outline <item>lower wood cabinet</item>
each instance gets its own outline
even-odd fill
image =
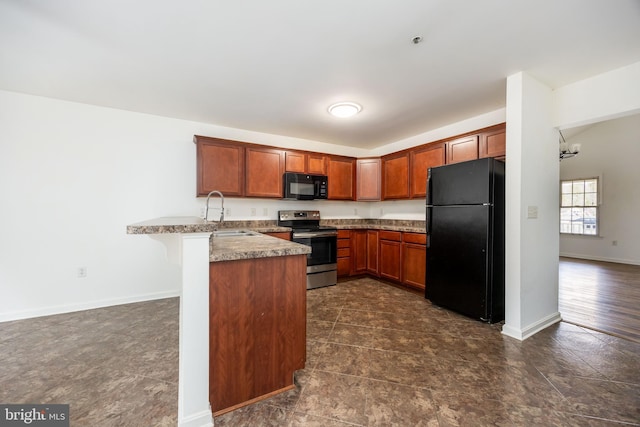
[[[350,242],[351,246],[351,275],[364,274],[367,270],[367,230],[352,230]]]
[[[294,371],[305,368],[306,347],[306,255],[301,255],[216,262],[210,263],[210,303],[209,400],[215,416],[284,391],[295,388],[293,375]]]
[[[379,234],[379,271],[380,277],[395,281],[401,281],[401,260],[401,232],[391,231],[380,231]]]
[[[380,277],[416,289],[425,290],[426,260],[426,234],[383,230],[338,230],[338,251],[337,257],[338,267],[338,276],[342,277],[365,274],[376,277]]]
[[[417,233],[403,233],[402,252],[402,283],[406,285],[418,289],[425,290],[426,261],[426,235]]]
[[[351,234],[349,230],[338,230],[337,243],[337,273],[338,277],[345,277],[351,275],[351,245],[350,234]]]
[[[376,230],[367,230],[367,248],[366,246],[367,265],[366,269],[367,273],[375,276],[379,276],[379,232]]]

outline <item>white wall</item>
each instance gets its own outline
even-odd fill
[[[503,333],[522,340],[552,323],[559,321],[558,304],[558,189],[558,132],[552,127],[552,90],[525,73],[519,73],[507,79],[507,146],[508,160],[506,164],[506,276],[505,295],[506,309]]]
[[[179,267],[167,263],[164,246],[153,238],[126,234],[127,224],[163,216],[199,216],[205,199],[195,197],[195,146],[191,138],[197,134],[356,157],[372,156],[371,151],[275,135],[266,134],[8,92],[0,91],[0,274],[0,321],[85,309],[115,304],[178,295]],[[320,209],[324,218],[363,218],[424,219],[424,201],[370,202],[339,202],[333,201],[289,202],[266,199],[227,199],[226,205],[230,210],[229,220],[254,219],[275,219],[279,209]],[[480,128],[494,124],[496,114],[470,120]],[[453,133],[466,133],[469,122],[446,127]],[[77,278],[77,269],[86,266],[87,278]],[[439,135],[437,131],[421,138],[419,143],[429,142],[429,136]]]
[[[582,151],[577,157],[560,162],[560,179],[573,179],[595,177],[601,177],[602,199],[599,224],[600,232],[598,237],[564,235],[560,235],[560,254],[564,256],[640,265],[640,188],[640,169],[637,164],[640,157],[640,115],[636,114],[627,117],[601,122],[567,140],[569,144],[578,143],[582,144]],[[613,245],[614,240],[618,245]]]
[[[632,64],[561,87],[554,91],[554,124],[559,128],[574,127],[620,117],[640,112],[640,61]]]
[[[177,295],[180,271],[177,266],[167,264],[163,245],[146,236],[126,235],[126,225],[155,217],[177,215],[199,215],[204,199],[195,197],[195,144],[191,141],[194,133],[270,144],[277,142],[284,146],[302,147],[344,155],[361,155],[351,148],[250,132],[160,117],[0,91],[0,193],[2,200],[0,217],[0,321]],[[231,200],[232,220],[244,216],[242,205]],[[87,278],[77,278],[78,267],[87,267]],[[275,219],[275,206],[271,204],[270,217]]]

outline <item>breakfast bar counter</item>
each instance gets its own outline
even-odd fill
[[[282,233],[290,230],[267,223],[224,223],[208,222],[196,217],[164,217],[127,226],[127,234],[146,234],[164,243],[168,250],[177,253],[182,270],[181,288],[178,426],[212,426],[214,416],[293,388],[293,372],[304,367],[306,356],[306,255],[311,252],[311,247],[260,233]]]

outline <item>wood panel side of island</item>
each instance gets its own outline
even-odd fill
[[[306,356],[306,255],[295,255],[219,262],[210,263],[210,402],[215,416],[289,389],[293,387],[293,373],[297,370],[304,368]]]

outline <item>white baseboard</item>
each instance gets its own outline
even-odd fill
[[[640,265],[640,260],[629,260],[625,259],[611,258],[595,256],[581,254],[565,253],[560,253],[560,256],[563,257],[581,259],[597,261],[617,263],[624,264],[636,265]]]
[[[214,426],[213,417],[210,409],[179,419],[178,422],[178,427],[210,427]]]
[[[112,306],[139,302],[176,297],[180,296],[180,291],[176,290],[127,297],[92,301],[90,301],[74,304],[45,307],[35,309],[16,312],[0,313],[0,323],[9,321],[18,320],[73,312]]]
[[[556,312],[537,321],[529,325],[522,329],[515,328],[510,325],[505,324],[502,329],[502,334],[503,334],[522,341],[534,335],[538,332],[562,320],[560,313]]]

